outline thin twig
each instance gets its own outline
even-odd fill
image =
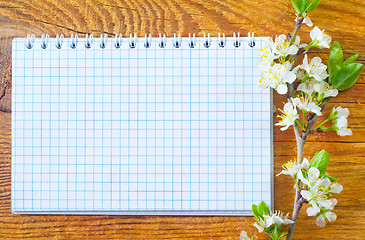
[[[292,215],[292,219],[291,219],[294,223],[291,224],[288,231],[287,240],[291,240],[294,233],[294,231],[299,212],[301,208],[303,203],[302,198],[300,193],[300,189],[298,189],[297,188],[295,197],[293,210]],[[293,125],[297,144],[297,154],[298,162],[301,163],[303,159],[303,150],[306,140],[301,137],[297,123]],[[300,180],[298,180],[298,184],[300,187]]]
[[[296,123],[293,126],[297,144],[297,155],[298,161],[300,164],[303,160],[304,144],[306,143],[306,139],[308,135],[312,132],[312,128],[314,125],[319,116],[318,115],[314,115],[308,122],[306,129],[302,132],[301,136],[300,134],[298,126]],[[288,233],[286,240],[291,240],[293,236],[296,223],[300,210],[304,202],[304,200],[301,195],[300,193],[300,189],[298,189],[297,188],[295,197],[293,210],[292,215],[292,221],[295,222],[291,224],[289,228]],[[321,111],[323,111],[328,102],[329,102],[330,98],[326,98],[323,102],[321,106]],[[300,187],[300,180],[298,180],[298,184]]]

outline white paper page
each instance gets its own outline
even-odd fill
[[[203,38],[196,38],[196,48],[188,47],[188,38],[182,38],[181,48],[174,48],[172,39],[168,38],[166,48],[159,48],[159,38],[152,38],[151,48],[145,48],[143,38],[138,38],[136,48],[129,48],[129,38],[123,40],[120,50],[114,47],[113,40],[109,41],[104,49],[100,48],[100,41],[96,40],[90,49],[85,49],[85,39],[79,38],[76,49],[70,48],[71,39],[65,39],[61,50],[55,47],[56,39],[51,39],[47,49],[41,49],[41,40],[36,38],[32,50],[25,47],[26,39],[13,39],[13,83],[12,156],[13,160],[12,187],[12,208],[14,213],[141,214],[205,214],[219,215],[250,214],[251,205],[263,200],[272,205],[272,150],[271,95],[269,90],[261,90],[256,86],[261,75],[256,63],[265,38],[255,38],[255,48],[248,47],[248,38],[242,38],[241,47],[233,47],[233,38],[227,38],[226,47],[219,47],[217,38],[211,38],[210,48],[203,47]]]

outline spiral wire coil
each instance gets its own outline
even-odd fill
[[[223,48],[227,46],[226,37],[224,33],[218,33],[217,43],[219,47]],[[234,47],[239,48],[242,44],[242,38],[240,37],[240,33],[233,32],[233,43]],[[109,40],[107,34],[101,34],[99,40],[99,47],[102,49],[106,48]],[[114,47],[117,49],[121,48],[123,42],[123,38],[122,34],[116,34],[113,41],[114,41]],[[93,45],[94,41],[95,41],[92,34],[86,34],[85,39],[85,48],[90,49]],[[28,34],[26,40],[25,46],[29,49],[32,49],[34,45],[35,36],[33,33],[32,35]],[[172,43],[175,48],[180,48],[182,44],[180,32],[177,36],[176,33],[173,36]],[[70,48],[75,49],[77,48],[79,38],[77,34],[71,34],[70,41]],[[50,39],[49,35],[42,34],[41,39],[41,48],[46,49],[49,45]],[[137,34],[130,34],[129,39],[129,47],[132,49],[136,48],[137,44]],[[60,50],[63,46],[63,42],[65,38],[63,34],[59,35],[57,33],[55,47]],[[166,38],[166,34],[159,34],[158,41],[158,46],[161,48],[165,48],[167,43]],[[188,41],[188,46],[191,48],[195,48],[197,43],[196,42],[195,32],[192,36],[189,32]],[[206,35],[204,32],[203,39],[203,46],[208,49],[211,45],[211,37],[209,33]],[[150,48],[152,44],[152,38],[151,34],[145,34],[144,39],[144,48]],[[254,33],[248,33],[248,46],[254,49],[255,45],[255,38]]]

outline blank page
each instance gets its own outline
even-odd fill
[[[260,90],[257,86],[261,73],[257,66],[258,54],[266,38],[255,38],[256,47],[251,48],[248,44],[249,39],[241,37],[241,45],[235,48],[233,38],[227,38],[225,47],[218,46],[218,38],[211,38],[211,47],[205,48],[203,38],[196,38],[196,47],[190,48],[188,38],[182,38],[180,48],[173,47],[173,39],[167,38],[165,48],[159,47],[159,38],[152,38],[149,49],[144,46],[145,38],[137,38],[136,48],[129,47],[129,38],[124,38],[120,49],[116,48],[112,39],[101,49],[99,40],[95,40],[90,49],[85,47],[85,39],[80,38],[75,49],[70,47],[71,39],[64,39],[61,49],[56,48],[56,39],[51,38],[46,49],[41,48],[42,39],[35,39],[32,49],[26,48],[26,39],[18,38],[13,40],[12,138],[12,208],[14,213],[91,214],[151,214],[220,215],[251,214],[251,205],[263,200],[272,205],[272,127],[271,94],[269,90]]]

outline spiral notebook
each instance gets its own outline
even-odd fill
[[[160,37],[122,37],[108,38],[104,36],[94,39],[90,36],[65,38],[31,37],[13,39],[12,62],[13,80],[12,91],[12,212],[19,214],[123,214],[200,215],[251,215],[251,204],[265,200],[269,205],[273,205],[272,154],[272,110],[271,91],[257,88],[261,74],[257,64],[259,52],[267,38],[255,37],[181,37],[176,35],[172,38]]]

